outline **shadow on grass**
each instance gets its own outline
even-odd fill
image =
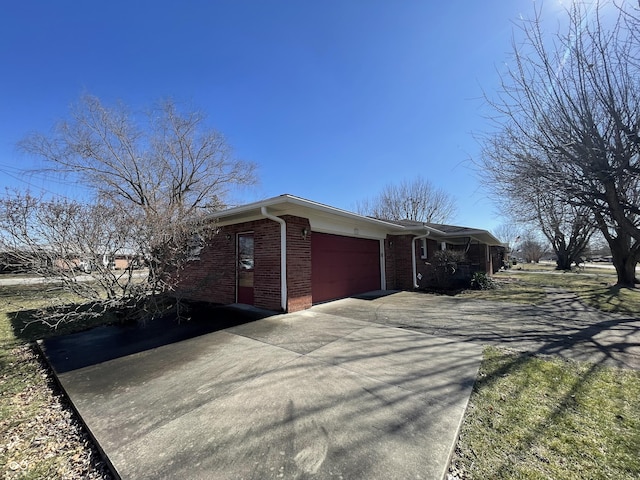
[[[493,478],[574,478],[577,472],[589,472],[590,478],[600,478],[599,472],[608,472],[614,478],[636,478],[640,473],[640,464],[636,452],[640,436],[637,417],[638,407],[625,399],[636,398],[640,391],[640,376],[638,372],[608,369],[597,363],[588,364],[546,359],[530,355],[514,354],[489,348],[485,352],[485,359],[474,388],[472,421],[468,418],[461,437],[464,441],[454,462],[465,464],[464,469],[473,475],[489,475]]]
[[[637,315],[640,311],[640,290],[617,285],[597,288],[599,287],[595,287],[584,290],[580,295],[591,305],[603,311],[620,313],[628,315]]]
[[[482,341],[500,346],[512,344],[517,348],[518,340],[530,342],[528,352],[508,353],[487,349],[481,375],[475,381],[473,402],[475,406],[469,437],[475,439],[460,447],[465,454],[456,459],[481,478],[575,478],[588,471],[596,479],[601,471],[612,473],[612,478],[638,478],[640,471],[637,448],[640,437],[639,408],[626,399],[640,395],[640,375],[635,371],[610,369],[606,365],[638,368],[637,354],[640,334],[638,319],[640,300],[637,290],[604,284],[596,280],[574,288],[578,298],[563,294],[555,295],[529,316],[532,328],[521,327],[498,342]],[[586,356],[590,363],[565,362],[566,353],[584,348],[596,354]],[[630,318],[607,316],[609,312],[627,314]],[[471,457],[476,459],[477,470],[466,461]],[[550,314],[548,322],[535,323]],[[585,303],[604,313],[598,314]]]

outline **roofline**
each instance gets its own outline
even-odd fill
[[[259,210],[263,207],[267,207],[286,204],[290,204],[313,209],[318,211],[356,220],[367,222],[388,228],[392,228],[400,231],[405,230],[402,226],[389,222],[365,216],[317,202],[288,194],[283,194],[278,196],[228,209],[211,214],[209,218],[214,220],[255,210]]]
[[[365,222],[395,231],[399,234],[405,233],[430,234],[432,233],[443,238],[449,238],[470,237],[480,235],[484,236],[488,235],[495,245],[503,245],[500,241],[487,230],[477,229],[471,229],[460,232],[445,232],[426,224],[411,226],[407,226],[362,215],[289,194],[284,194],[251,203],[234,207],[212,214],[207,218],[210,220],[218,220],[228,217],[254,211],[260,211],[262,207],[267,207],[290,204],[341,217],[362,222]]]

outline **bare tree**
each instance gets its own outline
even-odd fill
[[[556,256],[557,270],[570,270],[573,264],[578,262],[584,255],[590,239],[596,228],[591,212],[589,208],[568,202],[561,196],[561,192],[546,190],[533,179],[526,179],[513,188],[508,198],[501,198],[501,202],[509,204],[509,211],[516,212],[522,225],[527,225],[529,230],[535,230],[541,232],[549,242]]]
[[[496,227],[493,232],[496,237],[502,241],[509,251],[513,250],[515,245],[520,241],[523,231],[521,225],[515,221],[511,221],[500,224]]]
[[[455,199],[443,190],[435,187],[427,180],[420,176],[410,181],[404,180],[399,185],[390,184],[385,187],[380,194],[370,200],[364,200],[357,205],[358,213],[381,219],[392,220],[410,220],[431,223],[443,223],[449,220],[456,212]]]
[[[500,180],[492,184],[499,195],[510,196],[521,184],[526,191],[555,192],[563,202],[577,209],[578,215],[587,210],[611,248],[619,285],[634,286],[636,265],[640,257],[640,99],[640,54],[638,10],[625,3],[616,9],[611,2],[597,2],[590,6],[573,1],[567,13],[568,28],[547,39],[539,12],[532,21],[522,21],[524,40],[514,45],[513,67],[505,77],[498,97],[491,102],[497,113],[498,132],[485,137],[482,167],[486,175]]]
[[[240,184],[249,184],[255,181],[253,164],[237,160],[231,154],[231,149],[223,135],[205,125],[205,116],[198,111],[181,112],[173,101],[167,100],[157,103],[145,114],[134,114],[122,103],[110,108],[102,104],[98,98],[86,95],[73,107],[70,120],[58,122],[51,135],[36,133],[28,135],[19,145],[24,151],[44,158],[54,172],[65,174],[90,187],[105,201],[124,205],[127,209],[134,208],[145,215],[162,218],[165,223],[202,211],[215,210],[222,206],[229,189]]]
[[[506,268],[510,268],[511,263],[511,258],[515,251],[517,246],[521,240],[523,233],[522,225],[517,220],[512,220],[501,224],[496,227],[493,232],[496,237],[501,240],[506,249],[503,261],[503,266]]]
[[[73,109],[69,119],[58,123],[50,135],[35,133],[26,137],[20,145],[23,150],[44,159],[49,170],[62,174],[89,187],[94,194],[87,203],[42,199],[26,194],[7,196],[1,204],[5,214],[0,233],[4,247],[40,258],[38,273],[62,279],[66,287],[90,300],[106,299],[110,305],[133,306],[142,310],[173,288],[183,265],[191,259],[214,229],[201,227],[209,215],[224,206],[227,193],[236,186],[250,184],[255,181],[253,164],[235,159],[225,138],[218,132],[206,126],[204,114],[191,111],[181,112],[173,101],[161,101],[143,114],[133,114],[122,104],[107,108],[95,97],[85,95]],[[148,270],[146,278],[133,280],[132,272],[115,275],[108,262],[101,268],[95,258],[105,258],[121,252],[143,260]],[[76,263],[85,259],[98,266],[91,271],[94,282],[77,282]]]
[[[53,327],[60,322],[81,315],[98,315],[111,308],[122,308],[135,302],[146,289],[144,280],[136,270],[142,266],[142,259],[134,254],[135,250],[129,244],[132,232],[129,224],[119,221],[118,213],[108,206],[97,204],[87,205],[76,201],[60,199],[49,200],[26,193],[16,192],[0,197],[0,249],[12,259],[14,270],[32,273],[47,278],[51,288],[62,288],[91,303],[90,309],[85,305],[76,310],[46,308],[41,318]],[[118,270],[114,269],[114,258],[121,255],[127,262]],[[59,308],[69,297],[60,297]],[[47,307],[55,306],[55,301]]]
[[[584,255],[590,239],[596,228],[590,210],[584,206],[576,205],[562,201],[555,192],[539,192],[531,204],[534,216],[534,222],[550,243],[553,250],[556,255],[557,270],[571,270],[572,264],[578,264]]]
[[[526,263],[539,263],[543,256],[549,252],[548,248],[531,233],[527,233],[519,246],[519,251]]]

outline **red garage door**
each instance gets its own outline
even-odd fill
[[[311,237],[312,273],[312,301],[315,303],[334,299],[347,297],[352,295],[380,289],[380,242],[375,240],[349,237],[313,232]]]

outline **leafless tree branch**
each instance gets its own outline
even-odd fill
[[[418,177],[410,181],[405,180],[396,185],[392,184],[387,185],[379,195],[370,200],[365,200],[356,205],[359,213],[381,219],[392,220],[410,220],[431,223],[444,223],[452,218],[456,210],[456,206],[454,198],[443,190],[435,187],[428,180]]]
[[[58,281],[67,289],[87,300],[120,308],[136,307],[136,311],[156,315],[166,307],[158,298],[172,291],[185,263],[197,260],[197,251],[216,230],[205,219],[224,206],[227,195],[235,186],[255,183],[255,165],[235,158],[228,143],[222,134],[206,126],[204,114],[197,111],[183,111],[171,100],[160,101],[144,113],[133,114],[125,105],[106,106],[96,97],[85,95],[71,111],[69,119],[57,123],[51,134],[31,133],[20,144],[22,150],[45,160],[47,170],[66,175],[90,188],[94,196],[85,202],[47,199],[20,192],[9,193],[0,200],[0,249],[38,274]],[[118,255],[125,256],[131,261],[121,270],[114,270],[112,259]],[[134,270],[143,264],[147,273],[142,277]]]
[[[494,198],[521,205],[538,204],[540,212],[562,209],[562,216],[573,215],[573,226],[596,224],[610,245],[620,284],[633,286],[635,282],[635,266],[640,258],[640,82],[638,9],[626,3],[603,14],[606,2],[597,3],[591,10],[579,2],[573,2],[567,11],[567,30],[559,30],[553,37],[547,34],[539,10],[534,19],[520,24],[524,40],[513,46],[512,68],[503,78],[501,89],[491,103],[497,113],[497,132],[484,136],[482,157],[478,163],[483,178],[492,180]],[[557,236],[552,225],[559,213],[539,218],[552,238]],[[584,236],[578,235],[573,240],[581,244]],[[582,222],[586,211],[591,220]]]

